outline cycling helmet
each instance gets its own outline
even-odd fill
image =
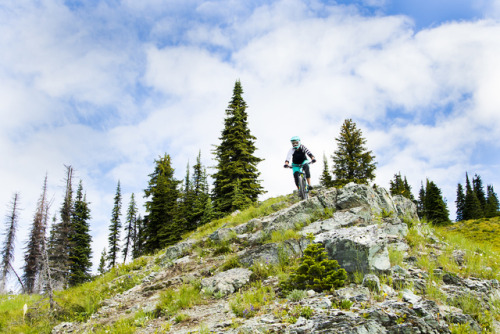
[[[298,148],[300,145],[300,137],[296,136],[295,136],[291,138],[291,142],[293,147],[296,148]]]

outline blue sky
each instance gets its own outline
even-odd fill
[[[332,155],[341,123],[351,117],[362,130],[378,163],[376,183],[386,187],[397,171],[407,177],[416,196],[421,182],[429,178],[442,189],[453,218],[456,184],[464,181],[465,172],[481,174],[484,183],[500,188],[499,163],[500,121],[498,89],[500,73],[500,0],[463,1],[369,0],[349,1],[289,0],[263,1],[142,0],[102,1],[17,0],[0,3],[0,153],[4,158],[0,168],[0,205],[7,214],[8,203],[16,190],[21,196],[20,228],[17,238],[16,267],[22,266],[22,250],[46,172],[53,204],[51,211],[56,215],[63,197],[64,164],[76,169],[75,184],[81,179],[91,205],[94,263],[107,243],[108,228],[117,181],[122,185],[124,209],[133,192],[140,204],[155,157],[170,153],[179,180],[184,177],[187,161],[194,162],[200,149],[204,165],[213,167],[212,146],[218,142],[226,108],[236,79],[242,81],[251,131],[257,138],[258,156],[265,159],[259,166],[268,197],[293,191],[292,175],[281,168],[291,137],[298,134],[318,158]],[[313,180],[317,182],[322,166],[313,167]]]

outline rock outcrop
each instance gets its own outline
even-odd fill
[[[161,291],[198,281],[202,291],[209,300],[182,311],[190,321],[177,321],[171,316],[152,318],[146,325],[137,327],[137,333],[155,333],[165,329],[166,322],[171,333],[184,333],[201,332],[201,325],[209,333],[347,333],[351,334],[382,333],[451,333],[450,324],[467,326],[467,330],[482,332],[478,320],[457,307],[445,303],[465,295],[475,299],[485,310],[500,304],[500,285],[498,281],[461,277],[438,268],[430,274],[415,266],[413,258],[407,258],[404,265],[391,265],[389,253],[393,250],[403,253],[409,248],[405,238],[408,232],[407,220],[418,221],[415,203],[401,196],[392,196],[383,188],[348,183],[343,189],[318,189],[309,200],[301,201],[268,216],[253,219],[237,226],[224,226],[201,240],[188,239],[170,247],[156,257],[143,269],[145,273],[140,284],[103,302],[99,310],[84,323],[62,323],[53,329],[53,333],[91,333],[95,326],[112,323],[139,310],[154,315]],[[282,263],[292,257],[300,257],[310,242],[323,244],[330,259],[334,259],[353,277],[362,277],[358,282],[354,279],[347,286],[328,293],[309,292],[299,300],[287,299],[281,292],[277,277],[261,277],[261,285],[269,287],[280,297],[266,302],[261,310],[252,316],[237,317],[230,306],[232,295],[248,289],[255,277],[256,265],[265,266]],[[231,253],[227,256],[211,254],[199,244],[230,244]],[[428,278],[431,274],[441,280],[439,291],[442,301],[428,298],[430,286]],[[222,271],[223,264],[229,256],[237,260],[230,270]],[[292,237],[278,241],[272,240],[273,233],[285,235],[288,231]],[[464,255],[457,251],[454,255],[456,263],[465,262]],[[490,331],[497,331],[500,324],[494,319]]]

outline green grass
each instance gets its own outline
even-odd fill
[[[232,227],[240,225],[249,221],[255,218],[258,218],[266,216],[285,208],[297,201],[297,200],[290,196],[278,196],[280,197],[271,198],[259,203],[255,204],[235,215],[229,215],[220,219],[215,220],[205,225],[200,227],[190,235],[192,237],[198,240],[214,232],[223,226],[228,227]],[[183,236],[188,237],[189,235]]]
[[[55,292],[54,299],[57,305],[56,311],[50,311],[48,298],[37,295],[30,295],[2,296],[0,300],[0,331],[11,333],[50,333],[53,326],[63,321],[73,322],[86,320],[99,309],[102,301],[126,290],[138,284],[146,273],[138,273],[134,271],[147,265],[147,258],[143,257],[125,265],[118,265],[105,274],[96,278],[92,281],[61,291]],[[28,311],[24,319],[22,310],[25,302],[28,306]]]
[[[468,239],[480,244],[487,244],[491,245],[491,250],[500,253],[500,217],[496,217],[492,218],[484,218],[477,220],[471,220],[459,222],[443,228],[443,229],[447,231],[449,235],[460,235],[465,237]]]
[[[231,309],[236,316],[244,318],[249,318],[255,316],[266,305],[270,303],[274,300],[275,296],[273,288],[268,286],[262,286],[261,281],[257,281],[252,284],[250,289],[246,291],[237,293],[230,299],[229,304]]]
[[[434,226],[427,224],[416,225],[410,228],[406,238],[411,248],[410,253],[417,257],[417,265],[423,269],[430,272],[437,267],[442,267],[445,271],[453,273],[463,277],[469,277],[471,276],[483,279],[500,279],[500,251],[496,245],[491,244],[491,242],[496,242],[498,236],[485,236],[482,234],[489,234],[490,229],[487,229],[488,232],[477,230],[474,237],[469,236],[470,229],[468,223],[467,224],[442,227]],[[440,242],[440,253],[435,260],[428,256],[431,252],[435,253],[435,249],[431,246],[436,242],[430,235],[434,235]],[[464,265],[460,266],[454,259],[453,254],[453,250],[460,250],[465,253],[464,260]],[[492,223],[497,224],[496,217]],[[481,222],[486,225],[486,220]]]
[[[157,316],[172,316],[176,315],[178,311],[187,309],[192,307],[196,305],[204,303],[204,300],[199,287],[194,284],[183,284],[180,288],[176,290],[170,287],[160,294],[160,300],[156,307]]]

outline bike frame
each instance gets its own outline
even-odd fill
[[[292,167],[293,174],[298,173],[299,173],[298,181],[299,191],[299,196],[303,199],[307,199],[309,190],[306,178],[304,174],[304,172],[303,168],[305,165],[311,163],[309,162],[311,161],[307,160],[300,164],[293,164],[292,162]]]

